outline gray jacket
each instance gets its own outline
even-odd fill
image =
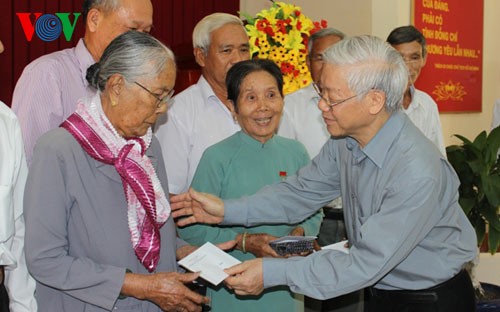
[[[36,146],[26,188],[24,205],[26,221],[26,253],[29,270],[37,281],[36,295],[40,311],[69,311],[73,312],[86,311],[161,311],[153,303],[132,298],[118,299],[124,279],[126,268],[138,273],[148,273],[139,262],[132,247],[127,218],[127,205],[121,180],[114,167],[97,161],[89,156],[66,130],[59,128],[51,131],[41,137]],[[177,267],[175,255],[176,249],[186,243],[177,239],[174,221],[170,218],[161,229],[161,257],[156,271],[175,271]],[[146,153],[151,160],[168,197],[168,186],[166,173],[158,141],[155,137]]]

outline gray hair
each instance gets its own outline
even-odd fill
[[[175,64],[175,58],[173,52],[158,40],[148,34],[136,31],[127,31],[114,39],[105,50],[99,62],[89,67],[87,71],[86,78],[91,86],[101,91],[105,89],[107,80],[114,74],[119,74],[123,76],[125,80],[131,83],[142,77],[154,77],[161,73],[171,60]]]
[[[230,24],[241,25],[241,26],[245,32],[242,20],[236,16],[230,14],[224,13],[214,13],[205,17],[197,23],[193,31],[192,39],[194,48],[200,48],[206,53],[211,43],[211,33],[225,25]]]
[[[338,37],[342,40],[347,36],[341,31],[337,29],[329,27],[330,28],[324,28],[319,30],[313,34],[309,37],[308,46],[308,50],[309,54],[311,53],[314,42],[317,39],[329,36],[334,36]]]
[[[386,99],[385,107],[387,111],[391,113],[401,108],[404,90],[406,89],[408,81],[408,70],[400,54],[386,42],[377,37],[366,35],[347,38],[328,48],[324,53],[324,61],[327,63],[342,66],[346,66],[349,70],[345,78],[350,89],[356,93],[358,97],[366,95],[369,90],[374,89],[379,90],[385,93]]]
[[[93,8],[101,8],[104,12],[108,12],[116,10],[119,6],[119,1],[121,0],[84,0],[82,6],[82,16],[84,21],[86,21],[87,15],[89,11]]]

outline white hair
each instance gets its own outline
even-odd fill
[[[107,80],[114,74],[119,73],[129,82],[135,81],[141,77],[155,77],[160,73],[168,66],[173,63],[175,72],[175,60],[173,52],[161,42],[148,34],[136,31],[128,31],[113,39],[105,50],[99,62],[93,65],[88,68],[86,78],[91,86],[102,91],[105,87]]]
[[[199,48],[206,52],[211,44],[211,33],[216,30],[227,24],[231,24],[240,25],[245,32],[242,20],[235,16],[230,14],[224,13],[214,13],[205,17],[198,22],[193,31],[192,39],[194,48]]]
[[[379,38],[366,35],[347,38],[328,48],[324,53],[324,62],[340,66],[345,66],[349,68],[346,79],[350,89],[360,96],[365,95],[369,90],[374,89],[379,90],[385,93],[386,99],[385,107],[388,112],[392,112],[401,108],[402,104],[403,95],[408,83],[408,70],[400,54],[386,42]]]
[[[347,36],[341,31],[337,29],[329,27],[330,28],[324,28],[319,30],[313,34],[309,37],[308,46],[308,52],[311,53],[313,45],[315,40],[326,37],[330,36],[334,36],[338,37],[342,40]]]
[[[86,20],[88,12],[93,8],[99,8],[103,10],[105,12],[109,12],[117,10],[119,7],[119,0],[84,0],[82,6],[82,16],[84,20]]]

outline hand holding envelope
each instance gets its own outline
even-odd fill
[[[234,290],[236,294],[242,295],[255,294],[260,294],[263,290],[262,263],[262,258],[258,258],[247,261],[243,263],[212,244],[209,241],[195,251],[177,263],[190,271],[199,272],[201,277],[216,286],[224,281],[229,288]]]
[[[240,263],[242,262],[228,254],[211,243],[208,242],[178,262],[178,264],[190,271],[195,272],[200,272],[200,276],[204,279],[216,286],[217,285],[229,276],[224,270],[225,269]]]

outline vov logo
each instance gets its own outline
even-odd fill
[[[64,34],[66,41],[70,41],[72,36],[78,19],[81,13],[67,13],[42,14],[43,13],[16,13],[17,16],[21,24],[23,31],[28,42],[31,42],[34,32],[42,40],[46,42],[50,42],[59,38],[62,32]],[[73,14],[73,22],[70,21],[70,15]],[[35,15],[34,22],[32,22],[31,16]]]

